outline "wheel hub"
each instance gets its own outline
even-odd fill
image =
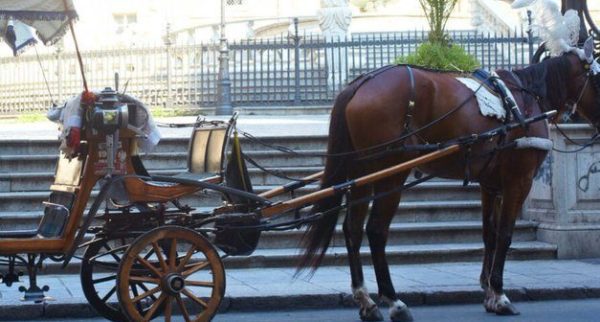
[[[169,274],[162,280],[163,287],[162,287],[164,291],[171,295],[175,295],[181,292],[185,287],[185,279],[179,274]]]

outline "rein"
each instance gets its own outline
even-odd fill
[[[566,134],[559,126],[556,122],[553,122],[556,128],[559,132],[566,140],[579,147],[573,150],[564,150],[553,147],[552,150],[559,153],[563,153],[567,154],[572,153],[576,153],[581,151],[590,146],[594,145],[600,138],[600,133],[596,132],[588,141],[582,144],[575,141]]]

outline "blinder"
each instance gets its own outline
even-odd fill
[[[597,90],[600,95],[600,91],[598,91],[600,88],[600,64],[598,61],[600,58],[596,58],[598,59],[593,60],[591,64],[585,66],[588,68],[588,76],[591,78],[596,90]]]

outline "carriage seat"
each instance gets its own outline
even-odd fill
[[[44,213],[37,228],[33,229],[6,231],[0,232],[0,239],[5,238],[11,238],[24,239],[37,237],[48,238],[60,237],[63,233],[70,214],[70,210],[73,205],[83,166],[83,161],[75,158],[70,160],[61,153],[57,165],[54,182],[50,189],[51,191],[48,201],[44,203]]]
[[[194,125],[188,147],[187,171],[167,177],[149,175],[150,180],[134,178],[125,178],[125,186],[130,202],[166,202],[192,193],[198,190],[198,187],[189,184],[189,180],[206,182],[214,184],[222,183],[223,167],[223,161],[230,130],[235,120],[229,122],[215,121],[199,121]],[[140,172],[134,164],[138,175]]]
[[[44,214],[37,229],[31,229],[8,231],[4,231],[0,232],[0,239],[5,238],[32,238],[37,236],[49,238],[58,237],[62,235],[65,226],[68,219],[69,213],[68,209],[64,206],[56,204],[47,204],[44,211]]]

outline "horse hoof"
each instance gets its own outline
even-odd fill
[[[520,313],[512,303],[508,303],[508,304],[498,306],[495,312],[498,315],[504,316],[519,315]]]
[[[487,313],[495,313],[494,300],[494,298],[492,297],[487,297],[484,301],[483,305]]]
[[[366,322],[383,321],[383,317],[381,313],[376,305],[374,305],[370,307],[365,309],[361,308],[360,312],[360,316],[361,320]]]
[[[390,315],[391,321],[396,322],[411,322],[413,321],[413,317],[408,307],[406,306],[393,311],[392,311]]]

